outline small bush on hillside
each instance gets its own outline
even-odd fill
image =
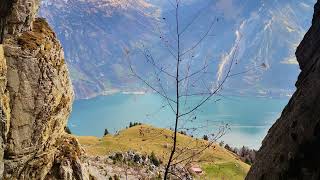
[[[255,159],[256,151],[248,148],[248,147],[243,146],[238,152],[237,154],[241,157],[241,160],[250,165],[253,164],[253,163]]]
[[[129,128],[140,125],[142,125],[142,123],[136,122],[132,122],[134,123],[130,122],[129,124]]]
[[[230,151],[232,151],[232,149],[227,143],[224,148]]]
[[[104,136],[108,135],[109,134],[110,134],[107,128],[106,130],[105,128],[104,132]]]
[[[238,155],[242,161],[250,165],[252,165],[255,159],[256,151],[252,149],[250,149],[247,147],[243,146],[243,147],[239,149],[238,148],[234,148],[230,147],[227,143],[224,147],[226,149]]]
[[[121,162],[123,159],[123,155],[120,153],[116,153],[115,155],[111,156],[110,155],[110,159],[111,159],[115,162]]]
[[[204,140],[208,141],[209,139],[207,135],[205,135],[203,136],[203,140]]]
[[[141,158],[138,154],[135,154],[133,159],[135,163],[136,163],[140,162]]]
[[[251,160],[247,157],[245,159],[245,163],[250,164],[248,165],[252,165],[252,164]]]
[[[222,147],[224,147],[224,141],[222,141],[218,144]]]
[[[151,162],[151,163],[158,167],[161,163],[159,159],[155,156],[155,155],[153,151],[149,157],[149,158]]]

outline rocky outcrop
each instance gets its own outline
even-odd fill
[[[6,91],[6,86],[7,82],[6,77],[7,71],[6,60],[4,56],[3,46],[4,45],[0,44],[0,176],[1,178],[3,173],[4,167],[3,159],[4,153],[5,133],[7,119],[9,119],[7,116],[9,115],[8,110],[9,104],[8,99],[8,95]]]
[[[320,0],[315,4],[315,11],[312,23],[312,26],[297,49],[296,54],[302,72],[301,73],[296,84],[297,90],[284,110],[281,116],[269,131],[263,142],[263,144],[256,156],[256,161],[252,167],[246,179],[249,180],[273,180],[288,179],[311,180],[316,180],[320,179],[320,168],[319,164],[320,160],[320,102],[320,38],[319,34],[320,30]]]
[[[5,26],[1,25],[4,30],[4,43],[0,47],[0,142],[0,179],[80,179],[90,179],[86,169],[81,162],[81,157],[83,153],[76,139],[64,132],[71,109],[74,96],[68,71],[64,59],[63,50],[55,34],[44,19],[35,19],[36,12],[39,4],[39,0],[15,0],[8,14],[5,18]]]
[[[37,12],[39,6],[40,0],[14,0],[16,1],[10,0],[3,0],[8,4],[13,3],[12,5],[8,5],[7,7],[11,7],[10,12],[6,18],[7,24],[6,28],[6,33],[11,34],[17,34],[24,31],[28,31],[32,29],[32,24]]]

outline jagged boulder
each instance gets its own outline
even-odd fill
[[[281,116],[269,131],[263,142],[262,146],[257,154],[255,162],[248,174],[246,180],[280,180],[282,179],[316,180],[320,179],[320,116],[320,34],[320,0],[315,4],[315,11],[312,23],[312,26],[297,49],[296,53],[297,59],[300,65],[301,73],[296,84],[297,90],[284,110]]]

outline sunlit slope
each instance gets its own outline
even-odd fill
[[[171,140],[172,131],[165,129],[156,128],[148,125],[142,125],[122,130],[116,136],[108,135],[100,139],[100,138],[90,136],[82,137],[78,137],[81,144],[89,155],[107,155],[113,152],[125,152],[132,150],[144,154],[149,154],[153,152],[165,162],[171,149]],[[250,167],[250,166],[239,160],[235,155],[218,145],[214,144],[213,146],[203,152],[195,158],[195,161],[202,167],[205,172],[204,176],[212,178],[241,179],[245,179],[244,178]],[[209,142],[180,134],[178,136],[178,151],[187,148],[191,149],[198,148],[200,150]],[[178,159],[184,159],[184,157],[188,157],[191,153],[186,153]]]

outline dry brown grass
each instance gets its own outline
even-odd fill
[[[96,137],[87,136],[85,137],[77,137],[80,143],[89,155],[107,155],[114,152],[125,152],[131,150],[144,154],[150,154],[153,152],[165,162],[168,158],[169,153],[171,149],[172,139],[172,130],[157,128],[147,125],[140,125],[120,131],[117,135],[107,135],[100,139]],[[206,172],[206,176],[224,177],[227,179],[234,176],[234,179],[243,179],[245,175],[249,170],[250,166],[240,161],[237,156],[216,144],[213,144],[212,146],[201,153],[193,159],[194,163],[199,164]],[[183,159],[191,155],[207,145],[207,141],[202,140],[179,134],[178,137],[178,149],[186,151],[178,159]]]

